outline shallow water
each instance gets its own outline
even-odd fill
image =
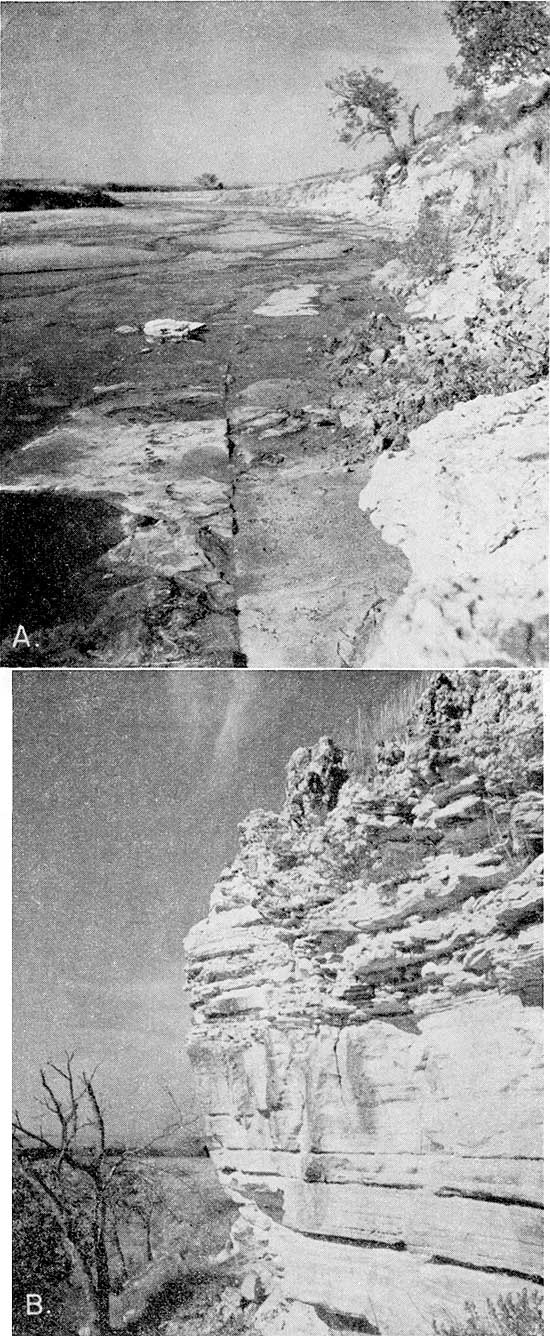
[[[332,639],[323,644],[323,620],[335,599],[346,625],[360,614],[362,569],[370,590],[373,576],[389,598],[402,581],[403,560],[381,545],[366,516],[358,526],[353,482],[344,491],[353,510],[347,527],[338,486],[338,521],[332,534],[330,485],[323,494],[323,568],[330,573],[332,544],[335,591],[317,590],[310,563],[315,560],[315,517],[295,531],[291,576],[287,556],[293,480],[286,475],[294,467],[331,470],[341,460],[345,434],[340,428],[312,426],[306,414],[295,435],[264,437],[261,429],[231,438],[232,413],[237,420],[241,394],[258,385],[258,405],[269,407],[275,385],[276,408],[301,412],[301,405],[327,406],[334,387],[325,355],[334,335],[381,304],[380,294],[370,289],[369,275],[380,259],[380,240],[357,225],[302,217],[256,206],[248,195],[126,195],[124,210],[82,210],[8,216],[0,256],[4,277],[2,389],[5,407],[2,430],[6,482],[51,493],[51,482],[40,472],[49,458],[65,494],[79,492],[79,448],[72,459],[62,429],[35,449],[26,447],[46,432],[74,421],[97,442],[97,480],[87,458],[86,511],[92,530],[73,538],[78,579],[95,591],[105,535],[105,513],[95,509],[89,493],[104,492],[110,422],[143,428],[143,459],[136,458],[144,516],[154,489],[154,518],[162,518],[162,462],[155,458],[155,441],[164,424],[228,419],[227,457],[203,447],[183,451],[175,472],[180,484],[208,478],[233,483],[233,518],[223,522],[238,533],[238,588],[258,590],[263,622],[258,649],[262,665],[273,633],[274,663],[289,654],[288,667],[310,662],[312,650],[302,637],[314,636],[316,661],[338,664]],[[3,573],[11,624],[34,620],[40,603],[57,628],[56,651],[62,664],[66,605],[58,592],[57,572],[65,568],[64,506],[32,498],[26,511],[22,500],[5,500],[6,516],[19,507],[27,534],[31,517],[49,533],[33,540],[43,571],[36,585],[37,560],[23,560],[18,575],[11,557]],[[148,346],[141,331],[148,320],[168,318],[206,322],[205,339]],[[296,591],[296,571],[304,571],[306,610],[291,634],[279,622]],[[231,551],[203,526],[208,556],[220,551],[220,588],[231,585]],[[115,468],[109,490],[124,514],[127,471],[122,460],[119,487]],[[238,647],[223,628],[216,662],[234,662]],[[146,578],[157,582],[164,569],[151,541]],[[268,552],[259,549],[254,528],[264,514],[269,519]],[[256,640],[247,609],[246,655],[254,667]],[[166,503],[164,525],[186,522],[183,492],[180,516]],[[347,561],[354,574],[352,596],[340,588]],[[275,475],[280,481],[281,512],[271,502]],[[200,661],[202,628],[197,624],[193,662]],[[131,661],[133,631],[125,637],[125,663]],[[178,662],[177,638],[172,637],[170,662]],[[133,327],[134,333],[117,334],[118,326]],[[88,555],[82,565],[77,544]],[[257,581],[266,586],[267,604]],[[276,607],[269,591],[277,589]]]
[[[7,635],[21,613],[29,630],[63,621],[76,621],[84,625],[105,597],[105,574],[98,565],[99,559],[124,537],[119,508],[100,497],[72,495],[46,492],[38,493],[0,493],[0,530],[2,537],[0,556],[0,578],[3,594],[0,610],[0,635]]]

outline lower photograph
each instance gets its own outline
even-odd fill
[[[14,1058],[13,1336],[238,1336],[542,1336],[542,917],[543,761],[541,673],[512,669],[433,672],[200,670],[13,672]]]

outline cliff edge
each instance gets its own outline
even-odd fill
[[[431,1336],[434,1322],[464,1315],[464,1304],[541,1286],[542,1026],[542,724],[538,682],[527,672],[434,674],[412,718],[405,743],[381,745],[374,777],[348,780],[345,758],[329,739],[295,753],[288,768],[287,796],[281,814],[253,812],[240,828],[240,854],[213,891],[209,917],[190,932],[186,945],[194,1023],[189,1050],[207,1123],[210,1148],[222,1181],[241,1209],[231,1245],[242,1260],[253,1330],[273,1336],[319,1336],[334,1331],[398,1336]]]
[[[330,402],[347,437],[350,468],[373,464],[368,484],[361,491],[359,503],[386,542],[402,550],[410,564],[410,581],[399,601],[376,617],[364,650],[358,647],[353,666],[429,668],[490,665],[531,666],[547,662],[547,552],[548,199],[550,82],[520,84],[511,93],[486,101],[478,113],[459,107],[435,117],[404,161],[385,161],[354,176],[300,183],[278,196],[286,207],[346,218],[385,238],[389,260],[369,278],[401,305],[401,319],[355,320],[330,349],[336,390]]]

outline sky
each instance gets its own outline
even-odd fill
[[[407,100],[420,102],[419,124],[457,100],[444,73],[457,51],[443,5],[433,0],[203,0],[70,0],[64,3],[22,1],[2,5],[3,55],[3,175],[168,183],[190,181],[202,171],[214,171],[227,183],[289,180],[343,167],[358,168],[383,150],[385,140],[378,140],[373,150],[365,140],[355,152],[339,143],[336,123],[327,115],[333,97],[324,84],[342,69],[381,67],[385,78],[395,82]]]
[[[14,1098],[24,1119],[36,1120],[39,1067],[50,1058],[59,1065],[66,1050],[74,1050],[78,1070],[99,1065],[98,1088],[106,1104],[110,1135],[116,1140],[147,1136],[174,1117],[165,1090],[169,1086],[191,1125],[197,1113],[185,1048],[191,1013],[185,997],[183,943],[189,928],[207,914],[210,893],[221,870],[237,853],[238,822],[254,807],[279,810],[284,796],[285,765],[294,749],[326,733],[343,742],[356,722],[358,705],[366,719],[412,674],[386,672],[124,671],[31,671],[13,673],[14,1055]]]

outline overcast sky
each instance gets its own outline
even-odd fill
[[[233,859],[237,849],[237,824],[253,807],[281,808],[286,763],[296,746],[315,742],[323,732],[342,739],[360,704],[364,715],[377,709],[407,673],[206,671],[14,672],[14,1094],[24,1116],[33,1116],[39,1066],[50,1057],[59,1062],[66,1048],[75,1049],[80,1065],[101,1062],[99,1082],[109,1101],[111,1135],[146,1131],[170,1110],[162,1102],[162,1085],[169,1084],[185,1107],[193,1106],[185,1047],[190,1015],[184,998],[183,942],[189,927],[207,913],[210,893],[221,869]]]
[[[73,1],[69,3],[22,3],[3,4],[3,70],[4,174],[74,179],[179,182],[211,169],[228,181],[286,180],[343,166],[358,166],[373,155],[364,142],[355,153],[338,142],[335,123],[327,116],[332,97],[324,83],[341,69],[380,66],[408,99],[421,104],[420,121],[456,100],[444,72],[457,51],[441,2],[418,0],[289,0],[182,0]]]

